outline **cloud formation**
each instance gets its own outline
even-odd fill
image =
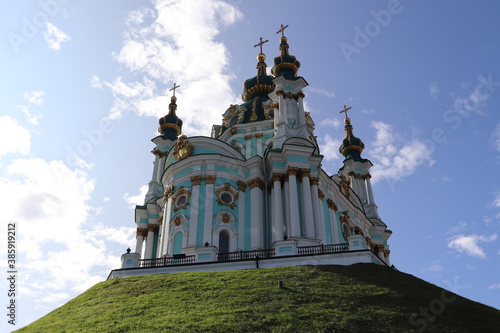
[[[70,41],[71,37],[61,30],[49,22],[47,22],[46,27],[46,31],[44,32],[44,36],[46,41],[49,48],[53,50],[60,50],[61,46],[61,43]]]
[[[461,253],[464,253],[470,256],[473,256],[481,258],[486,258],[486,254],[484,251],[484,249],[479,246],[478,243],[483,242],[493,242],[497,237],[497,233],[490,236],[486,236],[473,234],[474,235],[458,235],[452,238],[448,243],[448,247],[457,251]]]
[[[386,179],[392,181],[397,181],[409,176],[415,172],[417,168],[423,165],[431,166],[435,162],[431,157],[431,153],[428,148],[422,141],[415,139],[406,142],[396,133],[391,125],[380,121],[373,121],[370,126],[376,130],[376,140],[370,144],[370,149],[368,153],[370,159],[375,166],[371,169],[372,179],[373,183]]]
[[[9,116],[0,116],[0,142],[3,142],[0,146],[0,158],[5,155],[11,153],[16,153],[25,155],[28,154],[31,146],[31,135],[29,130],[19,124],[17,120]],[[13,137],[16,140],[12,140]]]
[[[221,122],[221,115],[225,111],[223,104],[228,106],[236,101],[237,97],[229,85],[234,76],[228,73],[227,68],[230,58],[227,48],[216,39],[222,28],[241,19],[242,15],[237,8],[226,2],[217,0],[203,1],[165,1],[154,1],[154,10],[146,8],[131,12],[128,18],[129,28],[125,35],[121,50],[113,56],[130,71],[130,76],[137,75],[144,78],[140,80],[120,77],[104,84],[112,91],[115,100],[109,116],[115,119],[130,111],[142,116],[162,117],[167,111],[170,98],[168,89],[175,82],[181,86],[177,93],[178,115],[184,122],[183,130],[187,135],[210,134],[211,124]],[[97,85],[97,81],[93,79],[93,85]]]

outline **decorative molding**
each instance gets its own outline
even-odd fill
[[[320,189],[318,189],[318,196],[320,200],[322,200],[326,197],[325,196],[324,192]]]
[[[281,173],[276,173],[276,172],[271,175],[272,184],[273,183],[279,181],[281,184],[281,182],[283,179],[283,174]]]
[[[233,136],[234,135],[237,133],[237,129],[233,127],[234,128],[231,128],[230,132]]]
[[[155,156],[159,156],[157,157],[161,158],[167,155],[167,153],[166,152],[162,152],[162,151],[156,148],[151,151],[151,154],[152,152]]]
[[[351,196],[350,195],[350,186],[351,182],[349,178],[347,178],[343,175],[340,176],[341,180],[339,186],[342,193],[347,197]]]
[[[205,175],[204,177],[206,184],[214,184],[215,181],[217,177],[216,175]]]
[[[314,185],[318,186],[319,184],[319,177],[310,177],[310,182],[311,186],[315,186]]]
[[[176,212],[181,209],[185,209],[188,206],[190,197],[191,195],[191,191],[187,188],[183,186],[181,186],[176,192],[174,197],[173,198],[173,211]],[[186,195],[186,199],[184,203],[180,205],[177,205],[177,199],[182,196]]]
[[[327,202],[328,208],[334,210],[334,211],[338,211],[338,208],[336,204],[332,199],[328,199]]]
[[[389,257],[390,253],[390,250],[384,250],[384,256],[385,258]]]
[[[216,188],[216,191],[215,191],[218,204],[224,206],[230,207],[232,210],[236,206],[236,202],[238,198],[239,194],[240,193],[229,184],[231,183],[224,183]],[[221,194],[223,193],[225,192],[229,193],[232,197],[232,202],[228,203],[224,202],[221,198]]]
[[[349,211],[343,211],[339,217],[340,222],[344,223],[349,224],[350,218],[348,212]]]
[[[194,148],[192,144],[187,140],[184,139],[188,138],[184,135],[183,135],[179,137],[178,141],[175,146],[173,154],[174,156],[177,160],[181,160],[191,155],[193,151]]]
[[[263,137],[263,133],[256,133],[255,136],[257,139],[261,139]]]
[[[282,95],[286,98],[292,98],[296,100],[297,100],[300,98],[304,98],[305,96],[303,92],[302,91],[298,91],[300,92],[294,94],[290,92],[286,92],[282,89],[278,89],[277,91],[276,89],[276,95]]]
[[[263,180],[259,178],[254,178],[248,182],[248,184],[250,187],[250,189],[255,189],[253,188],[259,187],[262,191],[264,188],[265,184]]]
[[[355,179],[362,179],[364,180],[372,178],[370,177],[372,176],[368,173],[363,175],[358,173],[353,172],[355,171],[351,171],[347,174],[351,177]]]
[[[202,175],[199,175],[195,176],[191,176],[190,178],[193,186],[195,186],[200,185],[201,181],[203,178],[203,176]]]
[[[169,197],[173,194],[174,189],[173,186],[169,186],[165,189],[164,196],[164,201],[167,201]]]
[[[248,134],[250,135],[245,135],[244,138],[246,141],[250,140],[252,138],[252,134]]]

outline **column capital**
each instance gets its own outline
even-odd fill
[[[276,182],[281,182],[283,178],[283,174],[281,173],[274,172],[273,174],[272,172],[271,178],[273,183]]]
[[[259,187],[262,191],[264,188],[264,186],[265,184],[263,180],[257,177],[249,181],[248,184],[252,190],[253,189],[257,187]]]
[[[256,133],[255,136],[257,139],[261,139],[263,137],[263,133]]]
[[[148,232],[156,232],[158,230],[159,226],[158,224],[148,224],[147,229]]]
[[[146,228],[139,228],[138,226],[136,233],[136,237],[141,236],[144,238],[147,237],[148,229]]]
[[[318,197],[321,201],[322,200],[326,197],[325,196],[324,192],[320,189],[318,189]]]
[[[198,175],[194,176],[191,176],[190,178],[193,186],[195,186],[200,185],[201,181],[203,177],[204,176]]]
[[[216,175],[205,175],[204,177],[206,184],[214,184],[216,177]]]
[[[294,175],[292,176],[297,176],[298,172],[299,172],[299,168],[297,167],[288,167],[286,171],[287,176]]]
[[[310,177],[310,180],[311,186],[317,185],[315,186],[319,185],[319,177]]]
[[[302,179],[302,177],[306,177],[309,178],[310,176],[311,170],[308,168],[300,168],[299,171],[299,175]]]
[[[387,257],[385,258],[389,257],[390,253],[390,250],[384,250],[384,257]]]
[[[240,180],[237,181],[238,189],[239,191],[244,192],[246,191],[247,183],[244,182]]]
[[[250,133],[249,135],[245,135],[244,138],[246,141],[250,140],[252,136]]]

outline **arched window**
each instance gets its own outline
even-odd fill
[[[181,232],[177,232],[179,233],[176,233],[173,239],[173,254],[182,254],[182,247],[183,233]]]
[[[219,253],[228,253],[229,251],[229,246],[230,236],[228,231],[226,230],[222,230],[219,234]]]

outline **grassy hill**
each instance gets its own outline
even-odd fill
[[[119,278],[99,283],[46,316],[15,332],[484,332],[500,332],[500,311],[466,299],[407,274],[373,264],[357,264],[350,266],[304,266],[216,272],[177,273],[161,275]],[[282,288],[277,284],[282,280]]]

